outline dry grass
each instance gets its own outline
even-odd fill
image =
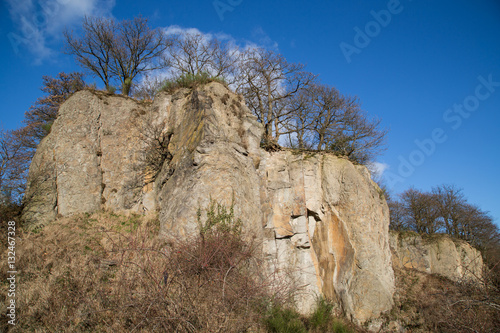
[[[405,328],[412,332],[500,332],[500,308],[495,308],[494,298],[498,299],[498,292],[485,287],[455,283],[441,276],[428,274],[409,269],[395,269],[396,283],[396,303],[388,319],[400,321]]]
[[[276,280],[284,275],[273,272],[268,275],[256,269],[263,267],[260,252],[261,244],[247,242],[241,234],[241,221],[234,218],[233,211],[213,203],[207,210],[207,221],[200,224],[200,235],[182,240],[158,239],[159,223],[157,219],[133,215],[127,217],[108,212],[85,214],[59,219],[34,231],[18,230],[17,255],[18,277],[16,299],[16,327],[2,322],[0,331],[19,332],[264,332],[290,332],[291,324],[283,314],[292,313],[298,320],[300,332],[351,331],[330,313],[331,309],[323,301],[311,318],[298,315],[293,309],[293,286]],[[8,285],[4,282],[0,295],[4,314]],[[1,257],[1,279],[6,282],[6,259]]]
[[[0,331],[23,332],[265,332],[271,319],[282,329],[270,331],[288,332],[290,320],[281,320],[282,313],[269,310],[277,306],[287,310],[287,302],[292,296],[289,285],[277,291],[271,287],[279,285],[272,275],[253,274],[261,262],[257,249],[261,246],[243,241],[236,230],[218,222],[214,224],[225,228],[215,228],[185,240],[163,240],[158,238],[159,224],[157,219],[133,215],[126,217],[107,212],[84,214],[58,220],[34,232],[18,230],[18,240],[16,245],[18,280],[16,298],[17,324],[14,328],[3,321]],[[499,332],[500,324],[498,290],[454,283],[441,277],[404,269],[396,271],[397,293],[396,305],[386,321],[398,321],[411,332]],[[342,331],[338,323],[328,315],[329,311],[323,310],[311,318],[299,317],[299,331],[331,331],[335,325]],[[4,314],[8,287],[6,281],[7,261],[3,252],[0,264],[0,278],[2,282],[0,296]],[[224,221],[233,220],[232,212],[215,214]]]
[[[36,232],[23,232],[18,243],[18,277],[17,312],[18,324],[14,327],[1,326],[2,332],[10,328],[12,332],[228,332],[260,331],[262,308],[268,297],[263,284],[253,280],[248,273],[253,249],[245,244],[240,238],[214,233],[204,239],[197,237],[180,242],[157,239],[159,224],[156,219],[147,219],[137,216],[124,217],[109,213],[99,213],[91,215],[81,215],[58,220]],[[5,305],[5,283],[1,294]],[[2,266],[1,272],[6,272],[7,268]],[[2,265],[7,261],[2,259]]]

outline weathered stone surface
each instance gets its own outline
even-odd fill
[[[241,97],[232,93],[220,84],[210,84],[203,89],[191,91],[187,90],[180,91],[173,96],[162,94],[156,100],[154,106],[161,117],[165,117],[168,132],[172,133],[169,148],[173,159],[164,165],[155,182],[155,190],[157,194],[162,235],[192,235],[198,228],[196,214],[197,210],[208,206],[210,198],[228,205],[234,200],[235,204],[235,214],[245,220],[244,228],[259,235],[261,228],[259,188],[259,179],[256,170],[260,157],[260,140],[262,131],[260,125],[244,104]]]
[[[394,266],[399,268],[404,267],[414,269],[431,274],[432,273],[441,275],[455,281],[474,281],[479,282],[482,276],[483,264],[481,253],[463,240],[453,239],[447,235],[436,235],[423,237],[417,233],[411,232],[406,232],[400,233],[391,231],[390,236],[390,244],[393,255],[393,260]]]
[[[294,154],[289,152],[269,153],[263,160],[262,174],[266,175],[267,184],[262,198],[264,205],[272,208],[264,216],[267,228],[274,229],[276,234],[276,257],[277,265],[280,269],[283,263],[294,263],[289,268],[298,274],[299,285],[303,290],[297,304],[302,304],[305,313],[314,301],[314,295],[322,294],[331,299],[340,299],[344,310],[356,321],[361,322],[377,317],[380,313],[391,308],[394,280],[387,237],[388,229],[388,212],[385,200],[379,193],[378,188],[364,172],[364,168],[357,167],[346,160],[325,154],[312,155]],[[274,224],[277,220],[284,221],[281,217],[289,215],[289,228]],[[292,230],[293,236],[287,238],[280,234],[281,229]],[[279,252],[282,243],[288,243],[292,251]],[[277,184],[294,184],[290,186],[274,186]],[[274,219],[277,214],[280,218]]]
[[[130,210],[140,200],[138,196],[143,184],[143,171],[140,157],[144,149],[136,119],[146,113],[145,108],[132,99],[119,96],[110,96],[99,92],[81,91],[72,96],[60,109],[58,117],[52,126],[51,132],[39,145],[30,168],[26,205],[23,216],[27,222],[37,224],[46,223],[54,219],[57,214],[64,216],[82,212],[91,212],[106,208],[119,211]]]
[[[173,95],[160,94],[149,108],[130,99],[85,91],[77,93],[64,104],[50,134],[40,145],[30,172],[30,200],[24,216],[30,222],[47,222],[58,214],[67,215],[78,212],[90,212],[105,208],[120,211],[159,212],[162,236],[169,237],[183,237],[197,233],[197,210],[207,206],[211,198],[228,205],[234,201],[235,215],[243,220],[245,234],[262,244],[265,269],[279,278],[281,284],[294,286],[298,309],[303,312],[311,312],[316,296],[322,295],[335,300],[348,316],[360,324],[376,318],[383,312],[391,309],[394,284],[388,235],[389,215],[385,200],[365,168],[328,154],[312,154],[283,151],[270,153],[260,149],[262,127],[244,104],[242,97],[232,93],[220,84],[213,83],[194,90],[181,89]],[[152,133],[160,138],[168,137],[168,154],[160,161],[158,170],[144,162],[152,143],[143,139]]]

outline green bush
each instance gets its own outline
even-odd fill
[[[115,94],[115,93],[117,89],[116,87],[112,86],[108,86],[107,91],[107,92],[111,94]]]
[[[240,218],[236,219],[234,215],[234,200],[230,207],[228,208],[224,205],[210,198],[209,206],[207,207],[206,214],[207,217],[205,222],[200,221],[202,214],[201,209],[198,209],[197,214],[198,223],[200,227],[200,234],[203,235],[217,232],[234,234],[239,236],[241,233],[242,222]]]
[[[278,305],[274,304],[269,310],[265,318],[264,322],[268,331],[274,333],[306,333],[307,330],[299,315],[296,311],[289,308],[284,308]]]
[[[176,78],[172,79],[166,81],[160,90],[168,93],[172,93],[176,90],[180,88],[194,88],[201,85],[207,84],[211,82],[218,82],[223,84],[227,86],[227,84],[223,78],[211,76],[210,74],[205,72],[195,74],[187,73],[183,74]]]
[[[311,316],[309,322],[311,327],[315,329],[322,328],[326,328],[332,320],[332,312],[333,306],[329,303],[323,298],[318,299],[317,307]]]
[[[331,330],[328,332],[341,333],[352,333],[353,331],[353,330],[346,326],[343,322],[338,319],[336,319],[334,318],[331,323]]]
[[[345,333],[355,332],[339,319],[334,317],[332,313],[333,305],[323,298],[319,298],[317,303],[316,308],[312,314],[308,317],[302,316],[294,310],[273,302],[272,305],[267,312],[264,319],[265,326],[268,332],[277,333],[299,333],[304,332],[318,333],[322,332]]]

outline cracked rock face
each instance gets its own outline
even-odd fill
[[[303,289],[296,300],[302,312],[310,311],[315,295],[323,295],[330,299],[337,299],[346,313],[354,320],[360,323],[379,316],[383,312],[391,308],[394,282],[388,239],[388,209],[377,187],[370,179],[364,167],[355,166],[346,160],[325,154],[310,155],[287,152],[266,153],[259,171],[261,175],[261,197],[264,228],[273,231],[266,239],[264,250],[272,269],[280,271],[291,271],[296,284]]]
[[[260,149],[262,127],[244,104],[242,97],[231,92],[220,84],[212,83],[194,90],[181,89],[172,95],[160,94],[149,107],[128,98],[84,91],[76,93],[62,107],[49,135],[39,146],[31,167],[24,220],[34,224],[50,222],[58,215],[109,209],[121,212],[158,213],[161,224],[161,235],[165,237],[186,237],[197,232],[197,209],[207,207],[210,197],[229,206],[234,199],[235,215],[242,219],[244,232],[262,245],[262,268],[296,290],[295,300],[300,311],[306,313],[312,311],[317,296],[322,295],[337,302],[338,306],[358,324],[380,317],[381,312],[391,310],[394,284],[388,233],[389,215],[385,199],[365,168],[331,155],[282,151],[270,153]],[[151,156],[159,156],[156,160],[151,163]]]
[[[138,118],[146,114],[145,108],[132,99],[119,96],[110,96],[98,92],[82,91],[74,95],[63,104],[49,134],[39,145],[31,165],[26,196],[26,207],[22,215],[26,221],[35,224],[44,224],[51,221],[59,214],[65,216],[76,213],[96,211],[100,209],[124,210],[131,209],[137,204],[143,181],[140,159],[141,151],[145,149],[136,123]]]

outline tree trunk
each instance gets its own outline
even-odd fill
[[[122,89],[122,93],[124,96],[128,96],[130,92],[132,81],[132,79],[128,78],[126,78],[123,83]]]

